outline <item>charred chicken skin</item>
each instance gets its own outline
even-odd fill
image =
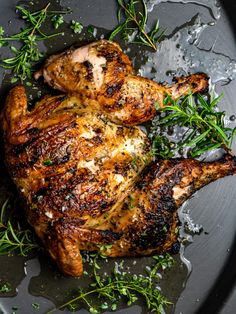
[[[27,108],[27,99],[24,86],[16,86],[9,92],[1,118],[5,147],[6,165],[25,203],[27,219],[43,242],[49,253],[64,273],[79,277],[83,271],[83,267],[80,250],[98,250],[107,243],[113,245],[104,252],[108,257],[148,255],[170,250],[177,240],[176,228],[178,224],[177,208],[198,189],[214,180],[236,172],[236,162],[234,157],[227,157],[217,162],[205,163],[188,159],[153,161],[150,152],[150,143],[145,133],[138,126],[129,126],[149,120],[155,113],[155,102],[162,106],[165,93],[177,97],[190,91],[197,92],[204,91],[208,85],[207,75],[197,74],[182,78],[171,86],[164,86],[143,78],[134,76],[130,61],[117,44],[106,41],[101,41],[51,57],[40,72],[51,86],[62,90],[65,94],[57,96],[45,96],[30,112]]]
[[[207,90],[208,86],[208,76],[202,72],[185,77],[177,78],[176,83],[170,86],[165,86],[140,76],[135,76],[130,60],[122,51],[119,45],[108,41],[102,40],[77,49],[70,49],[61,54],[55,55],[48,59],[42,69],[34,75],[37,79],[42,75],[47,83],[53,87],[69,94],[76,94],[80,99],[81,103],[85,104],[98,111],[106,114],[111,121],[128,126],[135,125],[145,122],[153,118],[156,112],[156,107],[163,107],[163,100],[167,94],[177,98],[190,92],[203,92]]]

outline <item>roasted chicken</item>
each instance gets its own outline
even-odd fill
[[[148,255],[171,250],[178,238],[177,227],[178,223],[177,208],[195,191],[211,181],[236,172],[236,161],[234,157],[227,157],[217,162],[205,163],[190,159],[153,161],[150,152],[150,143],[145,133],[138,126],[128,126],[146,121],[155,115],[155,103],[162,107],[166,93],[176,97],[189,91],[200,92],[207,88],[207,75],[197,74],[179,79],[173,86],[164,86],[143,78],[133,75],[130,61],[117,44],[105,41],[99,42],[49,58],[41,72],[48,83],[67,94],[56,96],[45,96],[30,112],[27,108],[27,99],[24,86],[16,86],[9,92],[4,109],[1,115],[1,122],[5,144],[5,159],[10,174],[24,200],[27,218],[53,258],[64,273],[76,276],[82,275],[83,268],[80,250],[98,250],[106,244],[112,244],[103,253],[109,256],[127,256]]]

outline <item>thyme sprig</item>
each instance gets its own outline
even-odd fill
[[[10,42],[19,42],[23,45],[18,49],[14,46],[10,46],[12,54],[15,56],[1,60],[1,67],[12,70],[17,76],[15,80],[19,79],[24,80],[27,78],[31,78],[32,68],[32,64],[39,61],[44,55],[39,51],[38,46],[38,42],[44,40],[52,38],[57,36],[65,34],[62,32],[50,34],[46,34],[42,29],[42,25],[49,16],[55,24],[55,13],[58,17],[62,14],[68,13],[68,11],[48,11],[50,4],[49,2],[46,7],[41,10],[35,12],[31,12],[23,7],[21,6],[16,6],[16,8],[20,13],[22,18],[28,26],[17,33],[8,37],[3,37],[4,29],[0,33],[0,46],[6,45]],[[59,26],[58,19],[56,25]]]
[[[133,304],[139,299],[137,298],[142,297],[147,307],[147,309],[156,313],[162,313],[165,306],[171,304],[162,294],[160,290],[157,287],[160,281],[160,271],[165,269],[171,267],[173,263],[173,259],[167,254],[164,256],[154,256],[153,258],[155,262],[151,267],[146,267],[146,275],[139,275],[133,274],[123,271],[122,261],[119,265],[117,261],[111,274],[102,276],[99,272],[100,267],[98,261],[98,254],[95,254],[92,259],[93,269],[93,281],[90,286],[90,289],[86,291],[81,289],[78,291],[78,295],[72,299],[58,307],[51,310],[46,314],[50,314],[60,309],[67,308],[74,311],[78,309],[83,302],[87,307],[91,314],[97,314],[104,310],[116,310],[120,301],[125,299],[128,307]],[[101,304],[95,306],[94,298]]]
[[[236,132],[236,128],[232,129],[225,125],[225,111],[218,111],[216,107],[222,96],[217,97],[211,96],[208,100],[199,94],[195,96],[189,94],[174,101],[169,95],[164,99],[164,108],[159,108],[160,113],[154,121],[151,133],[151,138],[153,142],[152,149],[154,155],[164,158],[171,158],[180,150],[188,147],[188,154],[192,157],[196,157],[207,151],[213,150],[218,148],[222,148],[228,151],[232,145],[232,141]],[[159,133],[170,128],[177,128],[182,131],[182,138],[177,142],[171,142],[167,136]]]
[[[23,256],[27,256],[30,251],[40,248],[36,241],[34,235],[32,231],[28,229],[21,229],[20,223],[14,219],[9,216],[9,203],[7,199],[2,206],[0,212],[0,255],[8,255],[16,251],[19,255]],[[13,220],[16,222],[13,225]]]
[[[147,23],[148,17],[146,4],[144,0],[131,0],[127,2],[124,0],[116,0],[119,6],[118,13],[118,20],[119,24],[112,32],[109,37],[109,40],[113,40],[120,32],[123,38],[131,43],[136,43],[144,45],[150,47],[156,51],[157,49],[156,45],[160,40],[165,30],[161,30],[159,26],[159,21],[157,20],[153,28],[149,31],[147,31]],[[121,23],[122,17],[122,12],[125,17],[125,21]]]

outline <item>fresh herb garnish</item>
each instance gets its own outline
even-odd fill
[[[109,37],[109,40],[113,40],[120,32],[123,38],[127,41],[131,43],[136,43],[144,45],[153,48],[156,52],[157,48],[156,45],[160,40],[165,30],[161,30],[159,26],[159,21],[157,20],[153,28],[149,31],[147,31],[147,23],[148,17],[146,4],[144,0],[131,0],[127,2],[124,0],[116,0],[119,6],[118,13],[118,20],[119,24],[112,32]],[[122,22],[122,13],[126,19]]]
[[[49,159],[48,159],[44,161],[43,160],[43,165],[46,166],[50,166],[54,163]]]
[[[11,314],[16,314],[16,313],[19,309],[19,307],[17,306],[12,306],[12,309]]]
[[[7,293],[11,291],[12,289],[11,285],[9,285],[11,284],[7,282],[1,285],[0,286],[0,293]]]
[[[56,29],[60,28],[58,27],[64,23],[64,18],[62,14],[56,14],[51,17],[51,21],[53,25],[54,28]]]
[[[90,34],[94,36],[94,30],[95,30],[94,26],[90,25],[87,27],[87,32]]]
[[[42,30],[42,26],[45,21],[48,17],[53,17],[60,12],[50,11],[48,10],[50,3],[43,9],[35,12],[31,12],[23,7],[21,6],[16,6],[17,11],[21,13],[21,18],[27,23],[27,27],[23,29],[18,33],[15,34],[8,37],[3,37],[4,31],[1,27],[0,32],[0,46],[10,42],[15,42],[23,44],[19,49],[13,46],[10,47],[13,57],[1,60],[0,66],[7,69],[11,69],[16,75],[18,79],[24,80],[27,78],[31,78],[32,69],[32,65],[40,60],[44,55],[39,51],[38,46],[38,42],[55,37],[56,36],[64,34],[63,32],[51,34],[47,34]],[[68,13],[68,11],[62,11],[59,13],[63,14]],[[61,22],[57,21],[56,25]]]
[[[236,130],[225,126],[225,112],[221,111],[217,111],[216,106],[222,97],[222,95],[218,97],[210,96],[209,101],[200,94],[194,96],[190,94],[174,101],[169,95],[164,100],[165,107],[159,109],[160,113],[153,122],[153,127],[151,131],[151,138],[153,142],[153,154],[163,158],[171,158],[179,151],[188,147],[188,154],[192,157],[196,157],[207,151],[213,150],[218,148],[222,148],[226,150],[230,149]],[[163,129],[172,128],[177,128],[182,131],[182,138],[177,142],[171,142],[166,135],[160,134]]]
[[[10,216],[9,215],[10,210],[8,204],[8,199],[2,206],[0,213],[0,255],[7,255],[15,251],[19,252],[19,255],[23,256],[27,256],[28,253],[33,250],[39,248],[39,246],[36,242],[32,231],[28,229],[22,230],[20,225],[18,221],[14,220],[14,226]]]
[[[73,31],[74,33],[79,34],[82,32],[83,26],[81,23],[74,20],[72,20],[71,23],[70,27]]]
[[[0,26],[0,39],[4,34],[4,30],[2,26]]]
[[[92,258],[93,272],[93,281],[90,285],[90,290],[85,291],[80,289],[77,296],[60,306],[48,312],[48,314],[52,313],[60,309],[67,308],[70,310],[76,311],[81,306],[81,302],[86,305],[90,313],[95,314],[102,312],[104,310],[110,310],[115,311],[122,300],[126,300],[126,304],[129,306],[135,303],[139,297],[142,297],[146,304],[148,310],[157,313],[163,313],[163,308],[171,303],[164,298],[157,286],[160,281],[160,271],[165,269],[171,267],[173,263],[173,259],[167,254],[164,256],[154,256],[155,263],[150,267],[145,267],[146,275],[138,275],[129,273],[123,270],[123,266],[122,261],[119,265],[116,261],[113,271],[110,275],[101,275],[99,272],[100,267],[98,263],[98,254],[92,255],[91,253]],[[96,300],[100,304],[94,302]]]
[[[32,303],[31,305],[33,309],[38,310],[40,309],[40,305],[37,303]]]

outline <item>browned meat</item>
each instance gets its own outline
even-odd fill
[[[84,223],[79,219],[64,218],[59,220],[51,226],[49,225],[45,241],[51,255],[57,262],[59,267],[68,274],[76,276],[82,273],[82,262],[80,250],[99,250],[99,247],[105,244],[112,244],[112,247],[106,250],[103,249],[103,254],[113,257],[122,256],[134,256],[155,254],[170,251],[177,240],[178,234],[178,221],[177,210],[179,206],[197,190],[207,184],[217,179],[236,172],[236,158],[229,157],[217,162],[205,163],[187,159],[177,160],[163,160],[154,163],[143,172],[138,180],[132,187],[129,194],[119,206],[113,211],[109,211],[101,215],[88,220]]]
[[[58,55],[55,55],[48,59],[41,71],[36,74],[36,79],[42,74],[46,82],[53,87],[67,93],[74,94],[80,97],[82,103],[87,105],[101,112],[105,112],[111,121],[127,125],[135,125],[149,120],[154,117],[156,111],[155,106],[163,106],[163,100],[167,94],[171,95],[174,99],[191,92],[202,92],[207,90],[208,86],[208,76],[202,73],[199,73],[176,79],[176,84],[169,86],[162,85],[155,82],[139,76],[134,76],[130,60],[122,51],[118,44],[103,40],[101,40],[78,49],[70,49]]]
[[[150,152],[150,143],[145,133],[139,127],[118,125],[110,121],[111,114],[105,109],[102,102],[97,102],[103,94],[99,91],[81,101],[83,88],[76,90],[76,85],[73,85],[76,93],[58,96],[45,96],[31,111],[27,111],[27,100],[23,86],[17,86],[10,91],[1,117],[6,153],[6,162],[9,172],[17,187],[24,201],[28,220],[44,243],[50,254],[64,273],[80,277],[83,269],[80,250],[97,250],[105,244],[112,244],[112,249],[105,251],[108,256],[127,256],[146,255],[170,250],[177,239],[176,227],[178,222],[176,209],[196,190],[208,183],[221,177],[232,174],[236,171],[236,162],[232,156],[218,162],[204,163],[192,160],[174,160],[153,162]],[[196,79],[198,90],[203,81],[207,84],[206,76],[202,74],[197,75],[182,79],[171,87],[164,87],[143,78],[131,76],[132,70],[128,58],[122,53],[117,45],[103,41],[89,46],[95,48],[95,59],[100,46],[110,45],[110,51],[116,50],[106,61],[107,67],[114,67],[118,72],[117,77],[124,81],[127,73],[126,86],[134,81],[137,88],[143,88],[143,94],[147,85],[151,84],[164,95],[164,90],[175,96],[179,93],[186,93],[189,88],[189,81]],[[127,123],[127,117],[135,123],[143,122],[143,118],[124,97],[124,114],[119,120]],[[80,69],[76,75],[58,65],[57,75],[65,79],[66,75],[75,75],[70,80],[72,85],[77,78],[77,84],[85,85],[85,80],[80,83]],[[64,58],[69,58],[72,52],[48,60],[48,67],[64,62]],[[114,106],[112,110],[116,121],[121,111]],[[138,100],[133,88],[126,92]],[[119,73],[116,62],[122,64],[123,70]],[[52,85],[61,87],[54,77]],[[108,101],[104,93],[104,104]],[[142,102],[145,107],[148,102]],[[91,98],[98,97],[96,101]],[[63,87],[64,92],[68,87]]]

